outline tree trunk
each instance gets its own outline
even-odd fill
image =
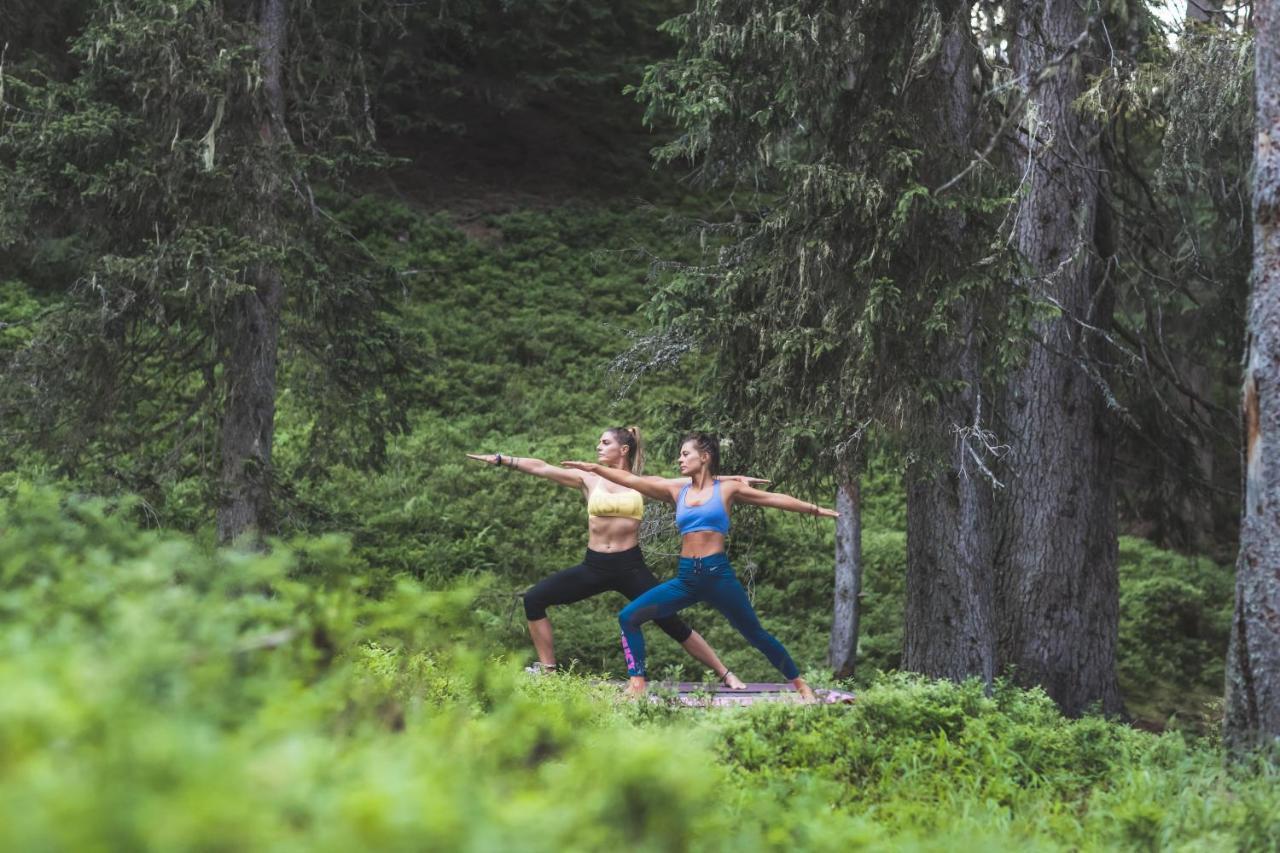
[[[1242,401],[1244,460],[1243,504],[1233,623],[1227,667],[1224,739],[1234,752],[1275,743],[1280,736],[1280,463],[1280,381],[1280,4],[1275,0],[1261,0],[1254,7],[1256,66],[1256,121],[1253,186],[1253,262]]]
[[[992,487],[970,452],[978,438],[958,433],[944,462],[937,467],[924,460],[908,470],[906,612],[903,669],[958,681],[975,676],[990,684],[995,674],[995,653],[992,522]],[[965,427],[980,421],[979,392],[976,357],[972,347],[974,318],[970,311],[962,338],[965,344],[954,356],[964,387],[938,407],[934,422],[940,427]]]
[[[1011,49],[1015,72],[1026,96],[1026,117],[1012,158],[1024,178],[1012,236],[1028,274],[1021,283],[1037,302],[1049,305],[1054,315],[1033,324],[1038,343],[1010,382],[1003,410],[1002,437],[1008,442],[1006,485],[997,504],[1000,534],[996,555],[997,647],[1000,667],[1011,667],[1018,683],[1042,686],[1066,714],[1079,715],[1094,705],[1111,714],[1122,710],[1115,668],[1118,621],[1117,543],[1110,425],[1095,375],[1087,326],[1104,329],[1109,326],[1109,304],[1095,258],[1100,177],[1105,166],[1097,144],[1098,127],[1072,105],[1084,90],[1087,16],[1077,0],[1025,0],[1014,5],[1015,33]]]
[[[1150,536],[1159,546],[1187,553],[1206,553],[1212,548],[1213,512],[1206,504],[1205,485],[1214,483],[1214,447],[1207,429],[1187,429],[1182,430],[1180,452],[1155,456],[1158,467],[1154,475],[1158,486],[1153,506],[1149,512],[1157,525]],[[1214,376],[1208,367],[1181,353],[1172,353],[1170,360],[1182,381],[1200,400],[1214,397]],[[1182,393],[1174,393],[1165,402],[1173,411],[1174,416],[1193,425],[1202,418],[1203,409],[1194,397]],[[1178,332],[1189,338],[1195,334],[1195,329],[1187,328]]]
[[[1225,17],[1223,13],[1221,0],[1187,0],[1185,19],[1188,23],[1225,23]]]
[[[906,620],[902,668],[953,681],[977,676],[990,684],[994,674],[994,642],[992,621],[992,585],[989,528],[982,520],[990,505],[989,488],[972,473],[950,470],[926,475],[917,469],[910,472],[907,493],[907,551]]]
[[[860,596],[862,585],[861,510],[860,484],[857,475],[844,478],[837,488],[836,509],[841,515],[836,521],[835,540],[835,585],[833,622],[829,648],[828,663],[838,678],[848,678],[854,676],[859,632]]]
[[[226,401],[221,430],[221,475],[222,497],[217,520],[218,539],[225,544],[245,536],[258,537],[269,521],[279,330],[284,288],[281,269],[272,262],[255,263],[248,273],[252,288],[231,298],[221,335]],[[284,169],[280,150],[287,142],[283,80],[284,51],[287,40],[287,0],[262,0],[258,25],[264,103],[258,117],[258,135],[261,146],[260,169],[257,176],[255,218],[246,227],[260,245],[271,248],[283,245],[279,217]]]
[[[255,270],[256,289],[237,296],[230,307],[224,330],[224,373],[227,397],[221,432],[223,501],[218,514],[218,540],[225,544],[247,535],[257,537],[265,527],[270,514],[271,467],[280,307],[283,289],[279,271],[260,268]]]
[[[932,356],[939,376],[952,375],[959,390],[948,393],[921,418],[933,433],[924,439],[929,451],[907,473],[907,575],[903,668],[932,676],[959,680],[977,676],[989,684],[994,675],[994,637],[992,618],[991,488],[970,456],[964,434],[955,432],[978,421],[981,375],[976,338],[976,309],[966,302],[952,310],[958,333]],[[936,69],[928,85],[923,113],[938,122],[932,130],[942,154],[928,167],[933,181],[939,184],[961,169],[971,151],[976,115],[973,72],[977,58],[969,21],[969,2],[938,2],[946,19]],[[942,236],[954,245],[957,259],[966,257],[966,217],[959,211],[947,215]],[[949,447],[937,465],[933,448]]]

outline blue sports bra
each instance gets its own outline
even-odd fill
[[[730,524],[729,516],[721,496],[720,482],[715,480],[712,495],[702,504],[695,506],[688,505],[686,498],[691,485],[685,485],[680,492],[676,505],[676,523],[680,535],[702,531],[712,531],[728,535]]]

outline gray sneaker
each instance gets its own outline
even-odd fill
[[[551,675],[557,672],[557,666],[554,664],[548,665],[536,660],[532,665],[525,667],[525,672],[533,676]]]

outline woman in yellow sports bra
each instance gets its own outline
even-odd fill
[[[547,607],[577,602],[610,590],[622,593],[629,601],[657,586],[659,582],[646,565],[639,544],[639,529],[644,510],[641,493],[612,483],[595,474],[558,467],[538,459],[497,454],[466,454],[469,458],[548,479],[558,484],[580,489],[587,501],[589,538],[583,562],[541,580],[524,594],[524,604],[530,635],[539,660],[530,671],[553,671],[556,667],[552,628],[547,615]],[[614,427],[604,430],[596,447],[598,464],[639,473],[643,464],[643,450],[638,427]],[[660,628],[728,686],[740,690],[745,686],[720,660],[708,643],[678,616],[654,621]],[[738,478],[750,482],[762,482],[751,478]]]

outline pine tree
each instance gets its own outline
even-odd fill
[[[1032,329],[1037,341],[1005,389],[1002,426],[1008,446],[1006,486],[999,498],[999,544],[996,561],[999,662],[1002,668],[1012,666],[1019,682],[1042,686],[1069,713],[1078,714],[1097,702],[1107,713],[1121,710],[1115,664],[1118,623],[1117,543],[1111,424],[1098,376],[1095,330],[1108,330],[1113,299],[1103,269],[1107,259],[1099,213],[1104,166],[1097,122],[1075,106],[1086,88],[1095,23],[1076,0],[1027,0],[1010,6],[1012,67],[1024,95],[1025,111],[1010,159],[1027,172],[1014,213],[1013,240],[1026,268],[1019,285],[1048,308]]]
[[[798,4],[792,2],[704,2],[669,26],[684,42],[678,59],[652,68],[641,91],[653,110],[673,116],[687,132],[661,151],[665,159],[690,158],[704,181],[743,194],[737,221],[710,230],[718,258],[677,278],[656,303],[660,318],[717,354],[721,422],[728,423],[747,458],[773,462],[773,470],[820,485],[868,451],[867,437],[880,435],[918,460],[911,468],[907,666],[936,676],[992,678],[994,663],[991,604],[989,456],[980,401],[984,384],[1006,364],[1022,321],[1017,298],[1000,291],[1011,260],[996,236],[1004,178],[986,162],[968,166],[975,142],[999,120],[990,101],[980,102],[975,87],[982,68],[966,2]]]
[[[316,196],[355,166],[377,164],[361,90],[367,13],[358,0],[308,3],[133,0],[91,9],[57,75],[40,72],[40,57],[13,57],[3,85],[12,108],[0,118],[0,248],[32,278],[64,294],[30,346],[18,354],[4,375],[4,410],[27,427],[27,440],[54,453],[72,471],[122,480],[128,488],[143,488],[166,467],[218,470],[218,533],[223,542],[271,530],[273,420],[281,334],[327,383],[326,393],[312,395],[318,422],[340,411],[340,421],[367,426],[368,447],[397,422],[397,351],[380,291],[386,276],[335,223]],[[64,264],[50,268],[39,262],[50,244],[63,245]],[[194,449],[211,440],[219,447],[216,466]],[[361,400],[389,392],[376,406]]]
[[[922,354],[940,387],[920,409],[925,421],[933,427],[932,441],[939,449],[915,462],[907,471],[907,578],[903,665],[906,669],[958,680],[976,675],[989,684],[995,676],[993,573],[992,481],[988,476],[982,404],[985,379],[979,335],[980,303],[962,300],[944,306],[948,333]],[[937,58],[914,106],[921,117],[922,144],[937,152],[921,170],[929,186],[939,188],[964,169],[982,127],[974,82],[979,50],[971,28],[971,3],[942,3]],[[951,257],[963,258],[972,251],[968,243],[981,233],[982,221],[959,206],[941,211],[935,223],[935,239]]]

